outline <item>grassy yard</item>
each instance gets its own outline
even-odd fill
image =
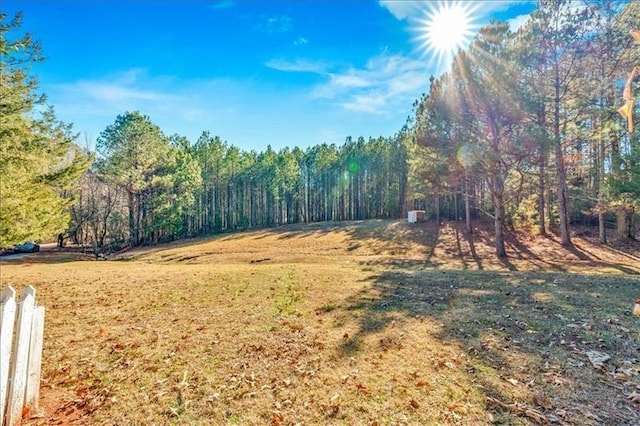
[[[576,236],[576,249],[566,250],[553,239],[509,239],[509,261],[495,260],[487,232],[479,228],[471,238],[456,224],[409,224],[397,220],[286,226],[270,230],[225,235],[121,253],[108,261],[93,261],[78,254],[47,252],[0,265],[0,284],[21,288],[30,282],[38,289],[37,299],[46,309],[41,413],[28,421],[32,424],[226,424],[257,425],[330,424],[371,425],[486,424],[635,425],[640,423],[640,318],[630,316],[633,303],[640,295],[640,250],[632,247],[624,253]],[[597,354],[607,354],[610,358],[599,365]]]

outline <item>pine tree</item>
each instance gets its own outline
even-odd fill
[[[72,200],[61,195],[73,185],[92,161],[74,143],[76,137],[72,134],[70,125],[63,124],[56,119],[53,108],[48,108],[37,117],[34,109],[45,105],[45,97],[37,93],[38,86],[36,77],[30,74],[32,64],[41,61],[40,46],[29,34],[18,35],[23,15],[19,14],[9,21],[6,14],[0,14],[0,123],[0,247],[6,247],[27,240],[46,240],[66,230],[70,219],[68,207]]]
[[[139,246],[146,237],[154,238],[145,234],[154,218],[153,204],[158,184],[162,184],[157,175],[164,173],[166,168],[171,165],[167,162],[171,159],[169,140],[155,124],[146,116],[136,111],[119,115],[114,122],[105,129],[97,140],[97,150],[101,157],[99,170],[114,183],[122,187],[127,192],[127,202],[129,214],[129,234],[131,246]]]

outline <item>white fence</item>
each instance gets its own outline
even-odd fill
[[[23,292],[20,301],[16,304],[15,295],[15,290],[10,286],[0,291],[0,426],[12,426],[21,424],[23,414],[36,412],[38,407],[44,325],[44,306],[35,306],[35,289],[31,286],[26,287]]]

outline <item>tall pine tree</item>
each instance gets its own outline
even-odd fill
[[[89,165],[91,159],[82,153],[74,143],[75,137],[71,132],[71,126],[58,122],[52,108],[46,109],[44,113],[37,115],[35,109],[45,104],[45,97],[37,93],[37,79],[31,72],[31,65],[42,60],[39,44],[29,34],[19,35],[23,15],[19,14],[9,21],[7,14],[0,14],[0,128],[0,247],[7,247],[26,240],[46,240],[66,230],[70,219],[68,207],[72,200],[61,195],[70,188]]]

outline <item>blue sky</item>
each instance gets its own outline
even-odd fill
[[[428,77],[443,72],[434,56],[420,48],[418,20],[445,2],[397,1],[243,1],[91,1],[30,1],[2,0],[0,11],[11,16],[21,9],[24,14],[23,28],[41,41],[46,61],[33,67],[49,103],[55,107],[59,119],[73,123],[83,145],[86,136],[90,144],[122,112],[138,110],[150,117],[167,135],[178,133],[195,142],[204,129],[243,149],[305,147],[322,142],[342,144],[346,137],[392,136],[402,127],[412,110],[412,103],[428,90]],[[459,2],[473,11],[473,23],[478,26],[492,19],[510,20],[517,27],[534,7],[533,2],[495,1]]]

